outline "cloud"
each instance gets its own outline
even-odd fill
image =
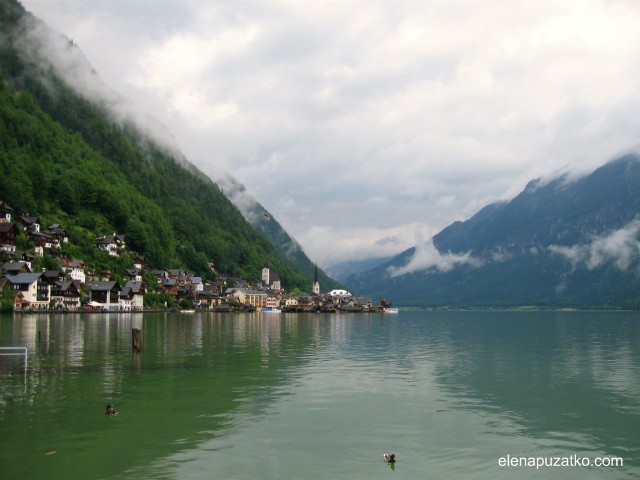
[[[407,264],[401,267],[390,266],[387,270],[391,277],[395,277],[411,273],[433,269],[443,272],[447,272],[459,266],[466,265],[477,267],[482,266],[482,261],[472,256],[470,252],[459,254],[448,252],[443,254],[439,252],[433,243],[432,239],[425,241],[422,238],[421,234],[417,231],[415,252]]]
[[[82,96],[92,100],[117,122],[128,123],[135,125],[174,155],[178,161],[186,162],[172,133],[156,119],[141,110],[131,101],[104,83],[82,51],[74,42],[37,19],[26,17],[23,22],[22,34],[17,40],[17,44],[26,58],[38,65],[45,71],[51,69],[72,88]],[[45,75],[40,80],[47,86],[49,79]]]
[[[172,131],[186,157],[213,177],[228,169],[320,263],[351,259],[355,255],[387,256],[392,244],[375,241],[394,234],[410,242],[416,225],[434,234],[453,221],[466,219],[487,204],[517,195],[529,180],[557,172],[587,172],[623,151],[638,148],[640,93],[636,82],[640,64],[640,5],[633,2],[533,2],[526,0],[479,2],[405,1],[297,2],[274,0],[259,2],[209,2],[202,0],[175,0],[107,2],[24,0],[24,5],[74,39],[109,86],[135,101],[139,109],[155,116]],[[408,245],[399,241],[395,254]],[[328,242],[313,237],[321,231]]]
[[[622,228],[605,235],[593,237],[590,243],[582,245],[564,246],[552,245],[548,247],[550,252],[564,257],[571,262],[573,269],[583,266],[590,270],[598,268],[611,263],[621,270],[626,271],[640,260],[640,242],[638,238],[640,231],[640,219],[635,219],[627,224]]]

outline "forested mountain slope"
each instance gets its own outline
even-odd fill
[[[69,231],[76,255],[90,255],[89,247],[95,237],[116,232],[124,234],[130,248],[146,256],[152,267],[187,267],[202,275],[212,276],[208,262],[214,262],[218,272],[231,274],[254,280],[259,278],[262,265],[267,261],[273,271],[279,271],[284,287],[309,290],[312,278],[279,253],[265,236],[255,229],[226,197],[217,185],[185,160],[171,144],[161,142],[152,134],[140,128],[133,118],[118,114],[110,104],[110,100],[120,101],[116,94],[90,96],[91,89],[103,93],[106,89],[74,43],[51,31],[14,0],[0,2],[0,143],[0,198],[17,210],[40,216],[44,223],[61,223]],[[62,56],[47,55],[48,37],[62,43]],[[82,80],[82,88],[69,83],[69,70]],[[58,65],[59,58],[68,59],[68,64]],[[309,271],[312,263],[304,256]]]

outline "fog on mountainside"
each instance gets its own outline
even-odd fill
[[[3,126],[7,131],[1,160],[3,172],[0,198],[18,210],[41,216],[46,222],[63,224],[71,233],[77,247],[73,254],[90,255],[91,238],[115,232],[125,234],[131,248],[148,257],[153,267],[185,266],[204,276],[211,276],[210,264],[214,263],[218,272],[241,276],[251,280],[258,279],[265,260],[279,273],[285,287],[310,290],[315,267],[297,244],[295,256],[288,258],[281,243],[275,245],[245,220],[236,207],[223,195],[219,186],[185,159],[164,127],[136,110],[130,103],[104,85],[77,45],[30,14],[15,0],[0,3],[0,80],[3,85]],[[290,238],[284,249],[291,249],[293,242]],[[279,238],[288,238],[283,230]]]

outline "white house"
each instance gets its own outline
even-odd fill
[[[50,296],[51,290],[50,285],[44,276],[42,272],[38,273],[20,273],[16,275],[7,275],[7,279],[13,287],[14,291],[14,303],[17,309],[24,308],[39,309],[48,308],[50,300]]]
[[[85,264],[82,260],[70,259],[63,259],[61,262],[61,266],[64,272],[68,275],[74,280],[76,280],[84,284],[86,281],[85,268]]]
[[[204,291],[204,285],[203,281],[201,277],[197,277],[193,276],[191,277],[190,278],[191,284],[192,284],[195,291],[199,293]]]
[[[125,236],[114,233],[113,235],[110,235],[99,238],[97,238],[95,242],[97,247],[112,256],[118,256],[124,250],[126,245],[124,240]]]
[[[144,294],[146,293],[146,289],[142,281],[128,281],[125,285],[120,293],[120,305],[122,310],[131,311],[141,311],[144,307]]]
[[[121,289],[119,283],[116,281],[100,281],[96,282],[88,282],[85,287],[90,294],[92,304],[100,307],[106,310],[119,310],[120,305],[119,298],[119,294]]]

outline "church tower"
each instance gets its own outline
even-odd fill
[[[313,285],[313,294],[318,295],[320,294],[320,285],[318,279],[318,273],[317,264],[315,268],[315,269]]]
[[[262,271],[262,281],[265,285],[269,285],[270,276],[270,272],[268,262],[265,261]]]

